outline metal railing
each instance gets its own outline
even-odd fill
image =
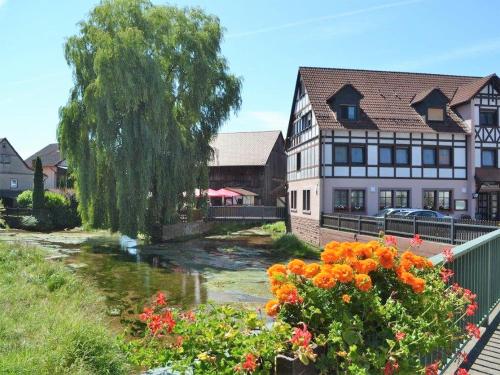
[[[210,220],[284,220],[286,216],[286,207],[268,206],[208,206],[207,219]]]
[[[452,269],[454,273],[451,283],[457,283],[461,286],[470,290],[477,295],[478,309],[475,315],[463,319],[461,323],[464,327],[466,323],[473,323],[480,326],[487,324],[490,316],[500,304],[500,260],[500,230],[497,230],[453,248],[454,257],[453,261],[446,264],[446,268]],[[446,363],[444,370],[453,363],[461,349],[468,343],[464,342],[457,345],[453,355],[441,359]],[[443,255],[439,254],[429,259],[436,265],[443,262]]]
[[[442,218],[444,219],[415,217],[409,218],[385,216],[387,217],[377,217],[337,213],[321,215],[321,225],[322,227],[368,235],[378,236],[380,232],[405,237],[411,237],[418,233],[423,240],[455,244],[461,244],[479,237],[483,235],[499,229],[495,222],[465,220],[450,218]]]

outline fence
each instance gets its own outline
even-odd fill
[[[447,263],[446,266],[454,271],[454,275],[451,283],[455,282],[477,294],[478,309],[475,315],[469,317],[465,317],[462,322],[463,326],[470,322],[479,325],[487,324],[490,316],[500,304],[500,266],[500,230],[496,230],[464,244],[457,246],[453,249],[454,255],[454,259],[451,263]],[[464,342],[457,346],[455,350],[455,355],[449,356],[445,367],[449,367],[455,360],[459,352],[468,342]],[[441,254],[430,258],[434,264],[439,264],[443,262],[443,256]],[[446,353],[439,353],[442,358]],[[431,357],[428,361],[432,361]]]
[[[321,223],[322,227],[362,234],[378,236],[381,231],[385,233],[405,237],[411,237],[418,233],[422,239],[430,241],[454,244],[461,244],[479,237],[483,235],[499,229],[495,222],[487,221],[465,220],[450,218],[443,218],[443,219],[415,217],[410,218],[394,217],[389,216],[385,217],[375,217],[333,213],[335,214],[322,214],[321,219]]]
[[[286,216],[286,207],[266,206],[209,206],[207,214],[207,220],[262,220],[266,221],[277,220],[284,220]]]

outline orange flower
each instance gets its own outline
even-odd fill
[[[343,302],[347,304],[348,303],[350,303],[351,299],[351,298],[348,294],[344,294],[342,297]]]
[[[338,264],[333,267],[332,272],[335,278],[339,281],[343,283],[346,283],[352,281],[353,277],[353,270],[351,266],[344,264]]]
[[[325,249],[321,255],[321,260],[326,264],[332,264],[340,260],[342,256],[342,249],[338,248],[334,249]]]
[[[289,271],[297,275],[304,275],[306,266],[305,262],[299,259],[294,259],[288,263],[287,268]]]
[[[310,263],[312,264],[308,264],[305,269],[305,276],[309,278],[311,278],[317,275],[320,271],[321,270],[321,266],[319,264],[315,263]]]
[[[417,277],[414,277],[413,281],[410,285],[415,293],[419,294],[422,293],[425,289],[425,280],[421,278]]]
[[[333,241],[325,245],[324,250],[337,250],[340,245],[340,243],[336,241]]]
[[[321,288],[326,289],[330,289],[334,287],[336,283],[336,282],[334,278],[330,273],[324,272],[323,271],[319,273],[313,278],[313,284],[318,287]]]
[[[363,244],[359,243],[355,250],[356,254],[359,258],[364,259],[371,258],[373,253],[373,249],[377,248],[379,244],[375,241],[370,241],[369,243]],[[372,243],[376,242],[375,243],[375,244]]]
[[[298,295],[298,292],[295,286],[291,284],[284,284],[276,290],[276,295],[280,303],[298,303],[302,302],[303,298]]]
[[[350,261],[351,261],[355,260],[356,256],[356,250],[360,245],[364,246],[358,243],[354,243],[346,242],[341,245],[342,253],[341,253],[344,258]]]
[[[271,300],[266,303],[265,308],[267,315],[272,317],[276,316],[280,309],[280,306],[279,301],[275,300]]]
[[[352,266],[357,273],[363,273],[367,274],[377,269],[378,264],[377,263],[374,259],[369,258],[369,259],[360,260],[353,263]]]
[[[365,292],[372,288],[372,282],[370,276],[366,274],[358,274],[356,275],[355,276],[355,284],[358,289]]]
[[[267,273],[270,276],[272,276],[276,274],[281,274],[286,275],[286,268],[284,265],[280,264],[275,264],[268,268]]]
[[[273,277],[271,278],[270,279],[271,286],[271,290],[274,294],[276,291],[276,290],[280,288],[284,283],[282,281],[278,280]]]
[[[395,251],[385,247],[383,247],[376,250],[375,253],[378,258],[380,263],[384,268],[389,269],[393,268],[394,265]]]

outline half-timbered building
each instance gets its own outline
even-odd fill
[[[287,154],[287,175],[292,231],[310,242],[319,243],[320,214],[338,212],[372,215],[387,207],[427,208],[440,211],[449,215],[497,219],[500,215],[498,207],[500,190],[500,138],[499,123],[500,85],[497,75],[480,77],[303,67],[299,68],[286,140]]]

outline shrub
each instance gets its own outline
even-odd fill
[[[25,190],[17,196],[17,203],[20,207],[25,208],[30,208],[32,207],[33,197],[33,192],[30,190]]]
[[[266,313],[295,327],[299,336],[308,338],[307,345],[296,346],[298,358],[307,360],[315,357],[311,350],[313,344],[326,345],[326,354],[318,358],[316,365],[319,370],[329,372],[333,370],[341,374],[392,374],[396,372],[404,374],[422,374],[426,372],[420,360],[438,349],[453,349],[453,344],[465,337],[458,323],[464,316],[474,314],[477,306],[472,293],[457,286],[450,286],[446,284],[453,273],[440,266],[434,267],[427,258],[417,256],[409,250],[400,255],[395,246],[394,238],[388,236],[386,241],[373,241],[365,244],[332,242],[326,246],[321,256],[322,263],[307,264],[297,259],[290,261],[287,265],[277,264],[269,268],[268,273],[275,298],[266,305]],[[476,335],[476,328],[472,325],[468,330]],[[417,246],[420,241],[418,237],[412,242]]]
[[[73,228],[81,223],[77,208],[78,203],[73,195],[66,196],[55,192],[44,191],[44,209],[35,211],[35,216],[24,217],[21,221],[21,228],[29,230],[36,230],[45,231],[55,229]],[[18,195],[17,202],[20,207],[29,208],[33,206],[33,191],[27,190]]]

